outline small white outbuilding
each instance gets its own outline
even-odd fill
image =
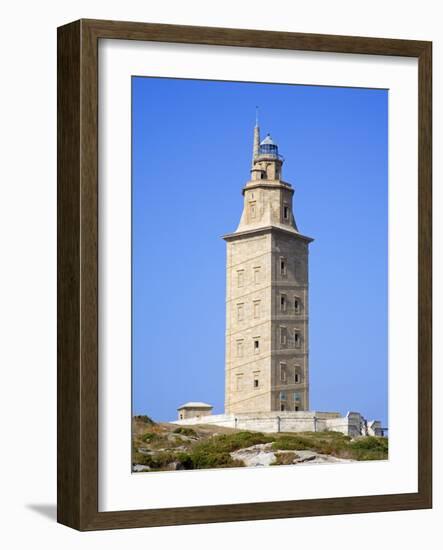
[[[213,406],[206,403],[200,402],[188,402],[178,408],[178,419],[181,420],[189,418],[197,418],[211,415],[212,413]]]

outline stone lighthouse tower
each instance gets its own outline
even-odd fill
[[[293,188],[282,177],[283,157],[279,154],[278,147],[269,134],[260,142],[260,130],[257,121],[254,131],[251,177],[243,189],[244,205],[240,223],[236,231],[223,237],[227,243],[226,350],[225,381],[225,414],[256,412],[309,410],[308,331],[308,245],[313,240],[298,231],[293,212]]]

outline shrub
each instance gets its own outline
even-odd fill
[[[368,436],[360,438],[349,443],[349,448],[352,452],[352,458],[359,460],[383,460],[388,458],[388,449],[389,443],[387,438],[381,437]]]
[[[303,432],[303,435],[283,435],[277,438],[273,445],[273,450],[309,450],[324,454],[339,456],[348,448],[350,438],[338,432]]]
[[[181,426],[173,430],[173,433],[183,435],[189,437],[197,437],[197,434],[195,430],[191,428],[185,427],[181,427]]]
[[[195,449],[191,451],[190,456],[192,463],[194,469],[223,468],[245,466],[242,461],[232,458],[229,452],[216,452],[205,449]]]
[[[182,445],[183,441],[178,438],[169,437],[167,433],[158,433],[148,432],[139,437],[139,443],[141,447],[144,442],[150,450],[171,449]]]
[[[388,439],[384,437],[366,436],[367,437],[362,437],[355,440],[350,443],[350,447],[354,449],[365,450],[377,450],[388,451]]]
[[[313,439],[318,440],[318,439],[325,440],[341,440],[350,441],[351,437],[340,432],[335,431],[331,431],[327,431],[309,432],[303,432],[303,436]]]
[[[212,450],[216,452],[232,452],[242,448],[244,448],[259,444],[269,443],[275,440],[275,436],[264,435],[264,433],[243,431],[244,432],[240,432],[229,434],[218,435],[198,444],[201,448],[205,447],[209,450]]]
[[[141,464],[146,465],[146,462],[145,462],[147,455],[144,454],[139,452],[140,451],[133,451],[132,456],[132,464]]]
[[[236,450],[258,444],[272,442],[274,438],[261,433],[247,432],[239,432],[237,433],[218,435],[197,443],[190,449],[188,455],[190,460],[184,462],[185,468],[189,469],[192,462],[192,469],[222,468],[225,467],[240,467],[244,466],[243,461],[231,458],[230,453]]]
[[[273,450],[307,450],[312,449],[313,445],[305,438],[301,436],[293,436],[285,435],[280,437],[275,441],[274,441],[272,446]]]
[[[167,466],[176,461],[176,457],[175,457],[174,453],[167,451],[162,451],[154,454],[144,455],[144,461],[139,463],[144,465],[149,466],[150,469],[155,470],[163,470],[167,468]]]
[[[180,452],[175,455],[177,461],[183,469],[188,470],[194,469],[194,464],[192,458],[190,454],[185,452]]]
[[[156,423],[148,416],[146,415],[135,415],[134,417],[134,421],[135,420],[148,424],[152,425]]]

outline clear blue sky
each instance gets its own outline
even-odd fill
[[[176,418],[176,407],[189,400],[213,403],[215,413],[223,413],[224,387],[225,290],[225,243],[220,236],[236,229],[242,210],[241,190],[249,176],[256,105],[260,106],[261,135],[270,132],[285,158],[283,177],[295,187],[294,210],[299,231],[316,239],[310,246],[310,409],[342,412],[356,410],[387,425],[387,245],[388,91],[380,90],[184,80],[136,77],[132,78],[133,169],[133,412],[165,421]]]

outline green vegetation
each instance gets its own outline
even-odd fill
[[[149,416],[145,415],[137,415],[133,417],[135,421],[138,421],[147,424],[154,425],[155,423]]]
[[[297,457],[296,451],[306,450],[337,457],[358,460],[382,460],[388,458],[388,439],[381,437],[363,437],[354,440],[338,432],[315,432],[263,434],[259,432],[237,431],[233,429],[201,425],[190,427],[156,423],[145,415],[133,417],[132,463],[146,466],[149,470],[198,469],[236,467],[244,466],[243,461],[232,458],[231,453],[259,444],[269,444],[270,450],[276,454],[273,465],[292,464]]]
[[[183,435],[189,437],[197,437],[197,434],[195,430],[191,428],[181,426],[173,430],[173,433]]]
[[[239,467],[244,466],[243,462],[232,458],[230,453],[236,450],[258,444],[272,442],[273,438],[264,435],[260,433],[246,432],[238,432],[229,434],[215,435],[204,440],[201,440],[193,445],[191,449],[181,457],[181,461],[185,469],[201,469],[231,467]]]
[[[132,463],[135,464],[140,464],[145,465],[145,459],[146,455],[143,454],[137,450],[133,448],[132,455]]]
[[[216,435],[195,445],[195,449],[201,450],[203,452],[215,453],[232,452],[244,448],[259,444],[270,443],[276,438],[272,435],[265,435],[259,432],[251,432],[244,431],[228,434]]]
[[[299,436],[295,436],[283,435],[273,442],[272,449],[276,451],[279,450],[311,450],[312,446],[310,442],[305,438]]]
[[[238,467],[244,466],[244,462],[232,458],[228,452],[217,452],[207,451],[201,448],[197,449],[193,449],[190,453],[186,455],[186,461],[182,463],[185,469],[202,469],[215,468]]]
[[[187,443],[181,438],[171,434],[153,433],[148,433],[143,434],[138,441],[145,443],[144,447],[148,446],[147,447],[151,450],[164,450],[173,449],[179,447],[186,447]]]
[[[276,438],[272,446],[273,450],[310,450],[322,454],[335,456],[339,458],[344,458],[356,460],[378,460],[387,459],[388,455],[388,439],[383,437],[363,437],[352,441],[350,437],[337,432],[305,432],[299,435],[283,435]]]
[[[133,463],[141,464],[148,467],[152,470],[157,470],[172,469],[171,465],[177,461],[175,453],[168,451],[161,451],[154,454],[150,454],[136,453],[133,459]]]
[[[349,443],[349,447],[352,449],[353,457],[357,460],[382,460],[388,458],[388,438],[382,437],[366,437],[364,438],[358,439]]]

